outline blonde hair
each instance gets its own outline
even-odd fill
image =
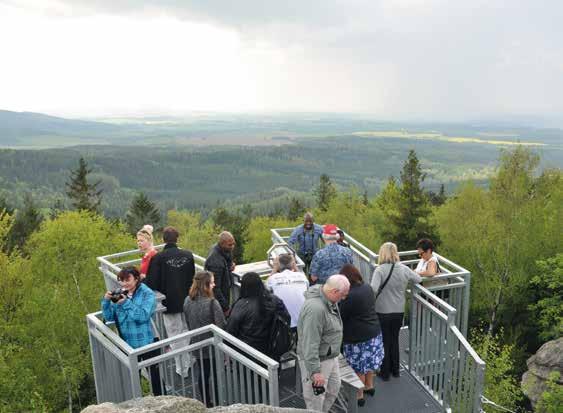
[[[399,262],[400,260],[397,247],[395,243],[389,242],[385,242],[387,243],[382,244],[379,251],[378,264],[380,265],[386,263],[392,263]]]
[[[142,227],[137,233],[137,237],[139,237],[139,236],[144,238],[152,243],[153,241],[153,229],[154,229],[152,225],[147,224]]]

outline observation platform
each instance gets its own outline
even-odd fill
[[[161,340],[134,350],[118,336],[115,326],[102,320],[101,312],[89,314],[87,320],[98,403],[109,401],[118,402],[153,393],[154,380],[149,379],[151,372],[158,371],[160,387],[170,394],[194,398],[217,405],[228,405],[236,403],[256,404],[261,403],[274,406],[305,408],[300,387],[300,378],[294,355],[289,354],[278,363],[214,325],[207,326],[167,338],[163,325],[163,294],[157,293],[158,306],[153,319],[153,328]],[[444,257],[437,255],[442,273],[432,279],[443,281],[442,285],[427,287],[415,285],[409,289],[404,324],[400,334],[401,356],[401,377],[385,382],[375,377],[375,396],[365,395],[366,405],[357,407],[356,390],[362,384],[348,366],[343,375],[341,393],[331,412],[411,412],[480,412],[485,364],[471,347],[465,338],[467,330],[471,273]],[[116,275],[123,266],[140,264],[140,251],[134,250],[97,258],[108,290],[118,287]],[[376,254],[346,233],[344,238],[352,250],[354,265],[360,269],[365,282],[369,283],[378,259]],[[238,297],[240,289],[240,278],[248,271],[256,271],[266,280],[271,271],[267,261],[238,265],[235,269],[231,299]],[[212,353],[210,395],[198,388],[199,377],[205,374],[202,367],[204,356],[208,351]],[[271,229],[273,249],[285,243],[293,228]],[[416,251],[399,252],[401,262],[412,267],[419,263]],[[196,269],[202,269],[205,258],[195,255]],[[142,357],[148,353],[154,356],[150,358]],[[297,256],[298,266],[304,266]],[[184,376],[176,374],[184,369]]]

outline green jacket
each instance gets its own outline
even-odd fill
[[[297,351],[300,359],[304,361],[306,369],[310,376],[321,371],[320,366],[321,361],[337,357],[340,353],[340,349],[342,341],[342,322],[337,305],[330,302],[321,290],[322,285],[315,285],[305,292],[305,302],[301,310],[298,322],[298,342]]]

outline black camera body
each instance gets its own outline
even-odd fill
[[[128,290],[123,289],[119,288],[121,289],[117,289],[111,292],[111,296],[110,298],[113,303],[117,303],[118,301],[122,299],[122,297],[127,295],[128,291]]]
[[[316,386],[313,384],[312,383],[313,394],[316,396],[323,394],[325,391],[325,387],[323,386]]]

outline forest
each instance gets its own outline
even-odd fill
[[[201,151],[107,147],[37,151],[0,151],[0,174],[4,195],[0,200],[0,311],[0,411],[78,411],[95,400],[85,315],[98,310],[104,286],[95,257],[135,248],[134,232],[144,224],[151,223],[158,229],[171,224],[180,231],[180,245],[204,257],[221,230],[230,230],[237,240],[236,262],[262,261],[271,242],[269,228],[299,225],[306,209],[312,210],[318,223],[335,223],[375,252],[384,241],[395,241],[401,250],[413,249],[419,237],[428,236],[437,242],[439,253],[472,271],[469,341],[487,363],[485,397],[515,412],[529,411],[529,405],[519,383],[528,357],[547,341],[561,336],[563,327],[563,251],[563,174],[560,168],[549,168],[543,153],[518,144],[499,151],[467,151],[459,160],[447,162],[447,149],[422,142],[410,151],[404,147],[357,138],[348,145],[332,140],[279,148],[228,148]],[[240,205],[220,201],[243,194],[238,177],[245,174],[246,183],[258,192],[283,187],[291,189],[279,199],[279,208],[261,209],[262,204],[240,198]],[[536,411],[555,413],[563,404],[563,386],[554,384],[542,397]],[[184,198],[174,203],[165,193],[180,188]],[[467,175],[460,167],[474,166],[475,177]],[[340,155],[338,163],[327,159],[336,149]],[[30,191],[18,198],[7,196],[23,189]],[[224,161],[233,157],[236,150],[236,166]],[[225,173],[232,175],[233,181],[224,182]],[[113,177],[115,189],[113,194],[109,183]],[[485,405],[486,412],[497,411]],[[128,205],[117,204],[117,197]],[[354,159],[346,157],[353,150]]]

